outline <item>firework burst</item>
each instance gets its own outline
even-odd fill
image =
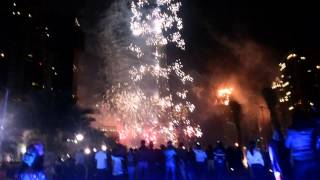
[[[182,70],[183,66],[180,60],[176,60],[173,64],[168,64],[165,57],[164,48],[169,43],[173,44],[181,50],[185,50],[185,42],[181,36],[180,31],[183,27],[182,19],[177,15],[182,5],[178,0],[135,0],[131,2],[131,8],[130,29],[132,33],[132,40],[127,49],[132,53],[139,63],[130,68],[128,81],[114,85],[106,91],[103,102],[99,106],[102,110],[112,114],[117,123],[120,138],[124,143],[132,144],[138,140],[144,139],[158,143],[168,140],[176,141],[180,138],[202,137],[201,128],[188,117],[195,110],[195,106],[187,99],[189,91],[185,88],[188,84],[193,82],[193,78]],[[182,88],[174,90],[167,85],[173,75],[177,78]]]

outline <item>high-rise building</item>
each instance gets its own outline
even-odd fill
[[[304,56],[303,53],[289,53],[285,59],[279,63],[279,75],[273,83],[272,88],[276,90],[278,94],[281,105],[286,107],[288,111],[294,110],[297,106],[301,106],[305,108],[310,108],[314,110],[319,111],[320,105],[320,68],[318,63],[313,59],[311,60],[312,57]]]
[[[75,94],[74,75],[74,71],[79,54],[79,50],[82,46],[82,35],[79,22],[77,18],[75,9],[65,10],[58,9],[54,1],[46,0],[34,0],[30,1],[20,0],[13,0],[4,3],[1,8],[1,24],[2,22],[0,37],[0,86],[8,88],[15,94],[22,95],[34,90],[41,89],[45,89],[54,93],[66,93],[70,95]]]

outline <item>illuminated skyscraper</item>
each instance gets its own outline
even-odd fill
[[[302,54],[294,53],[290,53],[284,60],[279,63],[279,75],[273,83],[272,88],[276,90],[278,94],[280,103],[288,108],[289,111],[294,110],[297,106],[301,106],[308,109],[319,110],[320,96],[320,68],[318,64]]]

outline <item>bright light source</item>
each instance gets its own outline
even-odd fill
[[[237,142],[233,145],[236,147],[239,147],[239,144]]]
[[[102,145],[101,148],[104,152],[105,151],[107,150],[107,146],[106,145]]]
[[[87,155],[91,153],[91,152],[90,148],[85,148],[84,152],[86,153],[84,154],[88,154]]]
[[[84,135],[80,133],[76,134],[75,138],[76,136],[76,141],[77,139],[80,143],[84,138]]]
[[[80,27],[80,24],[76,16],[75,21],[75,25],[79,27]]]
[[[280,71],[282,71],[286,68],[286,64],[285,63],[281,63],[279,64],[280,68]]]
[[[231,171],[234,171],[234,168],[230,168]]]
[[[317,65],[316,68],[319,69],[320,69],[320,65]]]
[[[314,103],[312,102],[308,103],[311,105],[309,106],[314,106]]]
[[[223,104],[227,106],[228,105],[229,105],[230,100],[233,90],[233,88],[221,88],[223,89],[218,89],[217,96],[218,94],[218,97]]]
[[[284,87],[285,87],[289,85],[290,83],[288,81],[286,82],[281,86]]]
[[[281,173],[277,171],[275,171],[274,174],[276,180],[281,180],[282,178],[281,177]]]
[[[287,56],[287,60],[292,59],[290,58],[295,58],[297,55],[293,53],[291,54],[290,54]]]
[[[302,60],[306,60],[306,57],[302,56],[299,58]]]
[[[20,151],[22,154],[26,153],[27,149],[26,145],[24,144],[22,144],[20,150]]]
[[[5,54],[4,53],[0,53],[1,58],[4,58],[5,56]]]
[[[289,107],[289,111],[293,110],[294,108],[295,107],[291,106]]]
[[[93,148],[93,152],[97,152],[97,149],[95,148]]]

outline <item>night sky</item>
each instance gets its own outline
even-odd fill
[[[191,0],[185,0],[184,18],[186,38],[191,52],[201,57],[195,65],[201,69],[206,69],[208,60],[199,53],[203,51],[206,53],[210,52],[218,54],[225,49],[216,38],[218,36],[224,36],[236,41],[243,39],[250,39],[261,45],[269,47],[274,52],[280,56],[274,58],[275,62],[280,60],[276,58],[282,57],[291,50],[297,50],[310,53],[313,56],[320,57],[316,55],[319,45],[319,26],[316,24],[320,16],[320,12],[315,9],[315,4],[289,1],[282,1],[280,2],[275,0],[261,1],[237,0],[227,0],[223,1],[211,0],[203,0],[199,1]]]

